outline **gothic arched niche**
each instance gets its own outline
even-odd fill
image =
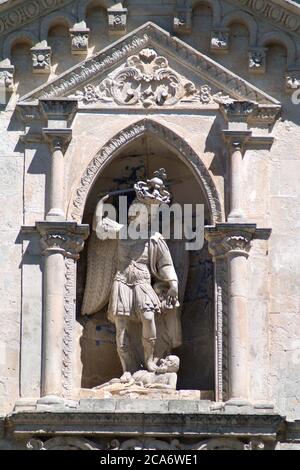
[[[100,173],[95,181],[87,199],[82,222],[91,224],[97,201],[108,192],[117,189],[130,188],[137,181],[151,177],[154,170],[164,167],[168,175],[168,188],[172,194],[173,201],[182,205],[186,203],[203,204],[206,225],[212,223],[210,212],[205,195],[194,174],[184,161],[166,144],[151,133],[146,133],[125,146],[121,150]],[[214,390],[214,312],[213,289],[213,264],[205,244],[201,250],[189,252],[187,285],[185,293],[182,315],[183,345],[175,351],[182,361],[178,377],[178,389],[201,390]],[[114,326],[106,318],[106,310],[102,311],[90,317],[82,317],[80,313],[85,284],[88,241],[78,264],[77,299],[77,320],[81,330],[79,341],[82,367],[81,388],[91,388],[123,374],[116,350]]]

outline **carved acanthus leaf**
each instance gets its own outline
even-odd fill
[[[135,105],[142,105],[143,107],[160,106],[172,106],[182,102],[188,103],[189,102],[205,104],[210,104],[216,102],[222,98],[226,99],[221,93],[213,94],[212,90],[207,84],[197,88],[194,83],[186,79],[169,67],[168,61],[164,56],[159,56],[154,49],[144,48],[139,54],[129,57],[124,66],[117,71],[111,74],[99,84],[89,84],[85,86],[83,91],[78,91],[72,96],[77,98],[85,104],[98,103],[96,102],[130,106]]]

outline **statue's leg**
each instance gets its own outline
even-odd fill
[[[116,316],[115,319],[116,333],[116,337],[117,351],[119,356],[123,371],[123,375],[120,379],[129,377],[133,367],[132,362],[132,358],[130,350],[129,337],[128,333],[129,323],[129,317],[123,316]]]
[[[141,314],[142,326],[142,341],[144,352],[145,367],[146,367],[148,371],[153,372],[157,369],[157,367],[154,361],[154,351],[156,340],[155,312],[152,310],[146,310]]]

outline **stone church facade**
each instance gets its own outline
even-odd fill
[[[0,133],[1,256],[0,359],[0,448],[7,449],[266,449],[300,448],[300,261],[299,238],[300,188],[300,4],[287,0],[131,0],[120,2],[109,0],[7,0],[0,4]],[[122,374],[116,350],[114,326],[108,322],[105,310],[86,318],[81,315],[93,214],[100,195],[133,185],[141,175],[147,177],[164,166],[175,202],[204,204],[205,246],[185,259],[187,281],[181,317],[183,340],[177,352],[181,362],[176,392],[146,396],[128,393],[119,397],[93,388]]]

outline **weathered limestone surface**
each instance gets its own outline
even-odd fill
[[[265,0],[269,7],[262,12],[253,11],[249,1],[240,3],[234,0],[209,1],[207,5],[190,1],[190,18],[178,10],[177,2],[131,0],[119,6],[123,16],[118,20],[118,13],[110,9],[110,21],[107,12],[114,2],[102,2],[101,7],[95,7],[87,1],[79,2],[66,0],[44,10],[38,7],[35,14],[26,11],[26,1],[4,2],[0,7],[0,60],[9,59],[14,69],[9,68],[11,75],[7,76],[3,65],[0,71],[0,221],[0,412],[3,416],[12,411],[18,398],[37,400],[41,396],[42,344],[45,260],[41,253],[40,236],[34,228],[36,223],[44,221],[51,208],[51,171],[54,151],[44,139],[42,128],[72,129],[70,143],[59,156],[64,175],[59,184],[62,218],[73,221],[74,204],[94,158],[109,142],[113,147],[115,136],[129,132],[145,119],[158,130],[159,136],[145,132],[118,149],[110,166],[104,167],[97,183],[83,198],[77,222],[90,224],[98,193],[105,189],[116,188],[131,169],[145,164],[140,155],[154,165],[169,166],[173,179],[184,179],[176,194],[181,203],[193,201],[205,203],[206,225],[214,225],[217,221],[210,218],[207,194],[195,176],[195,169],[184,172],[183,142],[189,157],[194,152],[207,181],[211,180],[218,197],[220,222],[226,222],[232,206],[231,178],[238,175],[238,202],[245,222],[273,230],[269,238],[257,237],[252,240],[248,258],[237,268],[236,277],[244,269],[247,313],[243,319],[249,347],[243,359],[243,368],[248,371],[247,399],[251,402],[272,402],[281,415],[287,415],[291,422],[300,418],[300,249],[300,184],[300,105],[292,102],[292,92],[300,88],[294,80],[292,90],[286,86],[286,77],[300,74],[300,8],[281,0]],[[160,104],[148,107],[114,102],[80,101],[73,122],[64,122],[62,117],[46,119],[39,104],[28,98],[27,108],[17,112],[16,106],[21,97],[54,80],[61,74],[148,22],[152,22],[254,86],[277,101],[283,109],[277,119],[229,121],[219,110],[219,103],[180,102],[166,107]],[[103,311],[86,326],[78,314],[83,296],[86,256],[85,247],[79,261],[69,266],[66,257],[60,259],[61,293],[67,300],[62,307],[67,323],[63,324],[65,344],[61,337],[63,363],[62,370],[64,392],[70,399],[73,391],[100,379],[93,367],[86,366],[86,357],[97,352],[106,341],[109,345],[101,359],[113,357],[111,372],[104,368],[101,379],[109,381],[120,368],[115,349],[114,332],[109,328]],[[213,294],[212,258],[204,251],[190,258],[189,285],[182,320],[185,342],[181,349],[183,369],[178,382],[185,387],[214,393],[217,386],[216,368],[223,368],[224,381],[227,357],[214,356],[213,332],[218,310]],[[212,89],[211,95],[221,92],[223,99],[231,93],[184,62],[190,51],[186,46],[170,49],[165,39],[158,53],[168,59],[169,68],[199,89],[208,84]],[[251,140],[239,155],[239,163],[230,177],[230,153],[221,135],[227,129],[241,132],[252,130]],[[221,276],[215,294],[224,316],[223,331],[226,337],[227,266],[222,262],[215,266],[215,276]],[[45,41],[51,61],[34,64],[48,73],[33,73],[32,49]],[[277,449],[299,448],[299,437],[294,428],[281,437]],[[126,60],[122,58],[101,75],[91,77],[92,86],[99,85],[107,75],[124,69]],[[264,65],[254,74],[249,59],[253,50],[264,51]],[[5,21],[8,11],[22,7],[25,24]],[[283,9],[291,18],[285,24],[268,13],[276,5]],[[4,420],[0,419],[0,447],[9,448],[16,444],[4,437]],[[76,53],[74,39],[79,30],[84,37],[80,53]],[[83,411],[98,408],[99,404],[82,400]],[[191,378],[191,365],[198,360],[197,380]],[[74,96],[75,89],[61,94],[63,98]],[[211,283],[205,288],[201,285],[209,278]],[[174,136],[165,136],[165,129]],[[246,95],[243,101],[253,101]],[[272,135],[273,142],[265,142]]]

